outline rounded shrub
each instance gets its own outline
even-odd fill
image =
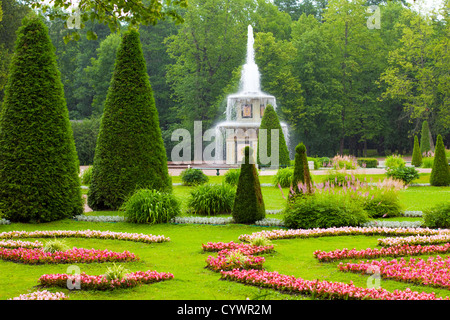
[[[202,170],[199,169],[190,168],[183,170],[180,174],[180,175],[183,185],[189,186],[193,186],[202,184],[208,182],[209,178],[204,174]]]
[[[430,178],[430,184],[433,186],[446,186],[450,185],[450,166],[448,165],[446,156],[445,152],[445,148],[442,137],[441,135],[437,135],[436,144],[434,160]]]
[[[224,183],[219,185],[213,184],[205,184],[197,186],[194,190],[192,190],[188,199],[188,209],[192,214],[207,216],[212,216],[222,214],[230,214],[232,211],[236,191],[235,187],[229,184]]]
[[[47,28],[40,16],[31,16],[24,19],[18,31],[13,58],[10,66],[8,82],[5,88],[5,95],[0,117],[0,210],[4,218],[14,222],[47,222],[79,215],[83,212],[83,202],[81,194],[78,160],[68,111],[53,46],[49,37]]]
[[[380,189],[376,189],[371,191],[368,196],[362,198],[362,206],[363,208],[371,218],[388,218],[400,216],[402,215],[402,207],[399,198],[398,191],[391,188],[382,188]]]
[[[96,146],[92,179],[88,194],[88,205],[94,210],[114,210],[120,207],[123,203],[136,189],[143,188],[154,189],[165,192],[173,190],[171,180],[168,172],[166,152],[163,141],[159,122],[159,118],[142,50],[138,31],[131,29],[123,33],[121,44],[117,51],[115,66],[105,103]]]
[[[239,180],[240,170],[239,168],[235,169],[230,169],[225,173],[224,178],[224,182],[233,186],[237,186],[238,180]]]
[[[333,168],[337,170],[339,169],[343,169],[352,170],[357,168],[357,161],[355,157],[347,155],[342,156],[340,155],[336,155],[336,156],[332,158],[332,160]]]
[[[265,207],[258,175],[256,167],[253,160],[250,158],[252,153],[250,147],[244,147],[244,160],[242,164],[233,207],[232,214],[233,220],[237,223],[252,223],[265,218]]]
[[[413,167],[408,167],[404,166],[402,167],[396,167],[388,168],[386,171],[386,176],[394,179],[401,180],[407,185],[411,183],[414,180],[418,179],[420,176],[418,171]]]
[[[390,168],[395,168],[404,167],[406,164],[405,160],[403,159],[401,155],[390,155],[392,156],[388,156],[385,160],[385,167]]]
[[[290,167],[286,167],[288,168],[282,168],[278,169],[276,173],[273,177],[272,183],[276,186],[280,186],[283,188],[291,187],[294,170]]]
[[[358,226],[368,221],[368,215],[364,209],[355,201],[350,200],[337,194],[329,193],[316,194],[305,197],[289,206],[285,210],[283,217],[286,228],[302,229],[325,228],[351,226]]]
[[[432,208],[424,210],[423,215],[424,225],[429,228],[439,228],[446,229],[450,228],[450,201],[446,201],[438,204]]]
[[[178,199],[170,192],[163,192],[153,189],[137,189],[122,205],[120,210],[123,211],[127,221],[133,223],[144,223],[153,224],[170,222],[171,219],[177,216],[181,213],[181,205]]]

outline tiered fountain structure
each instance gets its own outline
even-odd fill
[[[225,160],[225,163],[231,165],[240,163],[243,158],[243,150],[245,146],[250,146],[253,150],[253,156],[256,160],[257,145],[258,141],[258,132],[266,106],[270,104],[276,109],[276,100],[274,96],[265,93],[261,91],[260,82],[260,73],[254,59],[254,46],[253,29],[250,24],[248,28],[247,51],[246,62],[243,66],[240,83],[240,92],[227,96],[226,120],[216,126],[217,136],[221,136],[225,150],[217,150],[217,157],[219,161]],[[287,143],[288,137],[287,124],[281,123],[284,135]]]

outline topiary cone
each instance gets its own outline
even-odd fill
[[[430,178],[430,184],[433,186],[446,186],[450,185],[450,169],[446,157],[445,152],[445,148],[442,137],[443,136],[439,135],[437,137],[436,143],[434,160]]]
[[[15,51],[10,68],[8,81],[5,91],[5,96],[0,118],[0,209],[3,217],[15,222],[46,222],[74,216],[83,213],[83,202],[81,194],[78,160],[70,121],[53,45],[48,35],[48,29],[39,16],[31,16],[23,19],[17,35]]]
[[[415,166],[416,167],[420,167],[422,164],[422,155],[420,150],[419,143],[417,135],[415,136],[414,137],[414,144],[412,156],[411,165]]]

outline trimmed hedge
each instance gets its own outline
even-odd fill
[[[232,214],[233,220],[237,223],[252,223],[265,218],[265,207],[258,175],[255,164],[250,159],[252,151],[250,147],[244,147],[244,160],[241,166],[240,174],[236,192]]]
[[[363,167],[365,163],[365,168],[377,168],[378,164],[378,160],[374,158],[358,158],[357,161],[358,166]]]
[[[22,24],[18,31],[14,54],[5,91],[5,96],[0,118],[0,210],[4,218],[16,222],[46,222],[70,217],[83,213],[83,205],[79,175],[79,165],[62,84],[52,43],[48,35],[48,30],[40,17],[34,15],[23,19]]]
[[[118,209],[129,196],[137,189],[154,189],[160,191],[172,191],[171,179],[168,172],[166,152],[163,141],[159,124],[159,118],[143,55],[138,31],[131,29],[124,33],[117,54],[114,71],[106,100],[96,147],[91,185],[88,194],[88,204],[94,210]]]

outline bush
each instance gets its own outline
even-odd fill
[[[422,154],[429,151],[432,151],[431,148],[430,136],[428,122],[425,120],[422,124],[421,135],[420,146],[420,150]]]
[[[323,182],[329,182],[330,184],[341,185],[347,183],[347,181],[351,181],[353,177],[356,177],[354,175],[347,173],[344,171],[333,170],[329,170],[326,176],[325,177]]]
[[[77,153],[79,159],[80,165],[92,165],[94,161],[95,151],[100,124],[100,118],[91,118],[89,119],[84,119],[81,121],[71,121],[71,124]]]
[[[429,228],[439,228],[446,229],[450,228],[450,201],[446,201],[438,204],[432,208],[424,210],[423,213],[424,225]]]
[[[179,215],[181,211],[180,207],[180,203],[176,197],[172,193],[159,191],[152,189],[137,189],[128,200],[124,202],[120,209],[126,217],[128,222],[137,223],[144,223],[153,224],[170,222],[171,219]]]
[[[401,155],[390,155],[392,156],[388,156],[385,160],[385,167],[390,168],[395,168],[404,167],[406,164],[405,160],[403,159]]]
[[[423,158],[422,159],[422,168],[432,168],[433,166],[434,161],[434,157],[425,157]]]
[[[364,210],[368,213],[369,217],[374,218],[387,218],[401,216],[402,214],[402,207],[399,200],[398,191],[391,188],[383,188],[371,190],[367,196],[362,198],[361,199],[363,203],[362,205]]]
[[[295,170],[290,167],[286,168],[284,168],[278,169],[276,173],[273,177],[273,184],[276,186],[280,185],[283,188],[287,188],[291,186],[294,171]]]
[[[328,157],[320,157],[322,158],[318,158],[319,163],[320,161],[321,167],[330,167],[332,166],[332,162],[330,158]]]
[[[356,160],[358,161],[357,162],[358,166],[368,168],[377,168],[378,164],[378,160],[374,158],[360,158]]]
[[[230,169],[225,173],[224,178],[224,182],[233,186],[237,186],[237,185],[239,178],[240,173],[240,169],[239,168],[237,169]]]
[[[209,181],[209,178],[205,175],[201,169],[197,169],[190,168],[183,170],[180,174],[180,175],[183,185],[190,186],[194,186],[198,185],[203,184]]]
[[[163,141],[160,126],[158,112],[156,108],[152,89],[150,83],[140,41],[139,34],[136,30],[131,29],[123,33],[122,40],[117,52],[114,72],[112,77],[104,107],[95,153],[92,180],[88,194],[88,204],[94,210],[114,210],[120,207],[127,198],[137,189],[142,188],[154,189],[164,192],[170,192],[172,188],[171,179],[168,172],[166,152]]]
[[[241,170],[237,187],[232,213],[232,217],[236,223],[252,223],[265,218],[265,207],[257,171],[253,160],[251,158],[251,151],[250,147],[244,147],[244,161],[241,165]]]
[[[411,165],[415,166],[416,167],[420,167],[422,164],[422,152],[421,154],[418,138],[416,134],[414,137],[414,144],[412,156]]]
[[[445,148],[441,134],[437,136],[436,144],[434,161],[430,177],[430,184],[433,186],[446,186],[450,185],[450,168],[447,162],[447,159],[445,153]]]
[[[413,167],[408,167],[402,166],[404,167],[397,167],[389,168],[386,172],[386,176],[394,179],[401,180],[407,185],[411,183],[414,180],[419,178],[419,172]]]
[[[234,202],[236,190],[234,186],[225,183],[220,185],[206,184],[198,186],[192,191],[188,200],[188,210],[194,214],[206,216],[212,216],[222,214],[231,214]]]
[[[48,30],[41,17],[34,16],[24,19],[22,27],[18,30],[14,53],[10,66],[0,120],[0,210],[4,218],[14,222],[47,222],[71,217],[82,213],[83,209],[79,173],[79,165],[62,84],[52,43],[48,35]]]
[[[339,194],[325,193],[321,194],[319,193],[301,199],[301,201],[296,201],[286,209],[283,216],[285,227],[296,229],[328,228],[335,227],[356,226],[369,221],[368,215],[357,202],[341,196]]]
[[[334,156],[332,159],[333,168],[337,170],[340,169],[347,169],[349,170],[356,169],[357,165],[357,161],[355,157],[346,155],[343,156],[339,155]]]
[[[70,249],[69,247],[64,240],[58,239],[53,239],[55,240],[50,240],[45,243],[43,247],[43,251],[46,252],[53,253],[58,252],[62,252],[66,251]]]
[[[290,199],[294,202],[297,196],[301,196],[299,192],[299,184],[303,185],[307,194],[312,193],[312,182],[311,178],[307,159],[306,148],[303,143],[299,143],[295,149],[296,154],[295,155],[295,163],[293,175],[292,180],[292,189],[290,192]]]
[[[81,184],[86,186],[90,185],[92,176],[92,172],[93,168],[94,167],[90,166],[84,170],[81,175]]]

